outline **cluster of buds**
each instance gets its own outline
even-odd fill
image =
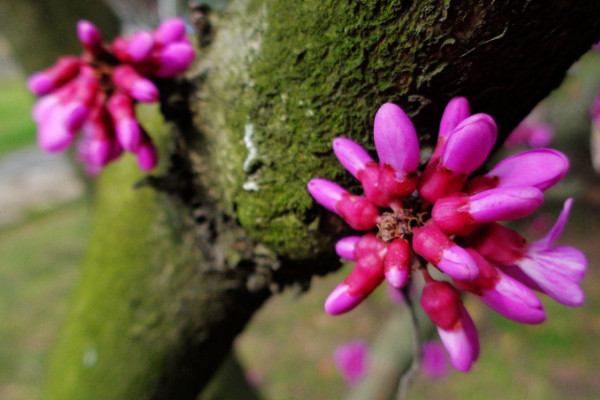
[[[458,97],[449,102],[442,117],[437,144],[426,166],[419,169],[419,144],[415,128],[402,110],[392,103],[384,104],[375,115],[374,140],[379,162],[374,161],[360,145],[346,138],[335,138],[332,149],[343,166],[361,182],[365,196],[354,195],[332,182],[317,177],[308,183],[308,191],[320,204],[340,216],[355,230],[366,231],[363,235],[342,238],[336,245],[336,251],[342,258],[357,261],[353,271],[329,296],[325,303],[325,311],[334,315],[353,309],[385,280],[395,289],[403,289],[415,274],[421,274],[425,283],[420,296],[420,304],[434,323],[456,369],[467,372],[479,355],[479,343],[476,329],[462,301],[461,291],[472,293],[492,309],[505,317],[521,323],[536,324],[545,320],[546,316],[543,306],[533,290],[545,293],[560,303],[571,306],[582,305],[584,297],[579,285],[587,266],[586,257],[578,250],[569,246],[552,246],[566,224],[572,201],[568,200],[554,227],[542,239],[529,243],[517,232],[496,222],[523,218],[536,210],[544,200],[543,191],[557,183],[566,173],[569,163],[565,155],[552,149],[533,149],[516,154],[501,161],[485,175],[470,176],[484,163],[496,141],[497,129],[494,120],[487,114],[471,115],[468,100]],[[433,275],[431,268],[439,272]]]
[[[135,102],[153,103],[159,100],[159,91],[155,83],[157,79],[173,77],[185,71],[194,59],[195,52],[186,35],[186,28],[183,20],[176,18],[163,22],[154,32],[145,31],[137,32],[131,38],[118,37],[109,45],[104,42],[100,32],[92,23],[82,20],[77,24],[77,33],[84,50],[81,56],[63,56],[52,66],[31,76],[28,80],[28,87],[35,95],[42,96],[34,106],[33,117],[38,125],[38,144],[46,152],[59,152],[65,150],[76,140],[78,132],[82,132],[78,145],[78,159],[84,163],[89,174],[97,174],[101,168],[119,157],[124,150],[136,155],[141,169],[150,170],[157,165],[157,151],[150,137],[135,119]]]

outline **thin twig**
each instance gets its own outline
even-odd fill
[[[413,381],[416,377],[420,369],[421,359],[421,348],[418,317],[415,306],[409,294],[410,285],[407,285],[400,291],[403,296],[411,316],[413,339],[413,354],[411,364],[407,371],[401,376],[397,391],[397,400],[403,400],[407,399],[408,390]],[[426,262],[419,258],[415,261],[419,263],[421,268],[426,267]]]
[[[411,315],[413,337],[413,355],[410,367],[401,377],[398,388],[397,395],[397,400],[402,400],[407,399],[408,390],[412,382],[416,377],[420,369],[421,350],[417,316],[414,307],[407,290],[401,290]]]

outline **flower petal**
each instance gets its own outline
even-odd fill
[[[572,254],[568,254],[569,258],[557,258],[557,255],[547,251],[530,254],[516,263],[528,277],[530,277],[542,290],[546,294],[558,302],[565,305],[572,306],[579,306],[583,304],[584,300],[584,295],[582,290],[578,284],[582,271],[586,269],[586,264],[582,264],[580,259],[571,259]]]
[[[555,240],[560,236],[567,222],[573,202],[573,198],[568,198],[565,202],[562,210],[555,224],[546,235],[542,238],[538,240],[531,243],[530,248],[531,250],[544,249],[550,247]]]

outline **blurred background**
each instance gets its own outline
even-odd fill
[[[532,239],[539,238],[552,226],[566,198],[575,197],[575,205],[567,228],[559,241],[579,248],[588,255],[589,269],[583,284],[587,302],[580,308],[569,308],[543,298],[549,320],[540,326],[525,326],[503,319],[470,297],[466,303],[480,332],[482,344],[481,357],[470,374],[461,374],[451,370],[436,377],[421,372],[411,392],[410,399],[545,399],[600,399],[600,381],[596,377],[600,361],[600,291],[594,289],[600,286],[600,177],[593,169],[590,140],[593,131],[590,110],[600,89],[600,52],[592,50],[572,67],[561,87],[537,107],[529,118],[530,125],[547,124],[552,132],[540,135],[571,158],[571,170],[561,183],[546,193],[546,203],[536,214],[520,224],[518,229]],[[67,311],[68,301],[78,277],[80,261],[86,247],[91,200],[77,171],[66,155],[45,155],[35,147],[35,127],[29,114],[35,98],[25,88],[25,74],[18,64],[6,39],[0,36],[0,316],[0,398],[4,400],[33,400],[41,398],[46,363]],[[321,311],[324,299],[349,270],[347,265],[342,271],[325,278],[316,279],[310,291],[304,294],[288,292],[274,298],[262,309],[236,343],[236,351],[249,383],[257,386],[265,399],[340,399],[351,391],[334,359],[334,353],[341,344],[362,340],[368,347],[376,341],[386,323],[405,307],[381,288],[353,313],[333,318]],[[187,11],[187,2],[165,1],[107,1],[120,18],[124,30],[155,27],[159,20]],[[497,159],[540,143],[523,132],[512,140],[512,147],[503,149],[495,155]],[[362,374],[369,375],[369,356],[367,352]],[[215,8],[224,7],[224,0],[208,2]]]

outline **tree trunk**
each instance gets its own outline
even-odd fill
[[[302,0],[234,0],[216,26],[215,41],[202,51],[190,85],[166,86],[161,109],[170,122],[169,134],[163,130],[162,175],[144,179],[136,190],[131,185],[143,178],[128,159],[102,173],[98,187],[93,231],[80,285],[50,373],[46,399],[194,399],[227,354],[235,337],[270,294],[294,283],[307,288],[312,277],[336,270],[339,265],[331,244],[347,229],[341,220],[315,205],[304,187],[310,178],[318,176],[355,186],[333,155],[330,141],[336,136],[348,136],[373,151],[372,125],[375,112],[383,102],[392,101],[403,107],[414,121],[424,148],[434,142],[441,113],[448,100],[457,94],[468,97],[475,112],[487,112],[497,120],[502,138],[544,97],[559,84],[567,68],[600,37],[600,4],[595,0],[568,1],[526,0],[482,1]],[[151,132],[156,138],[161,130],[155,127]]]

